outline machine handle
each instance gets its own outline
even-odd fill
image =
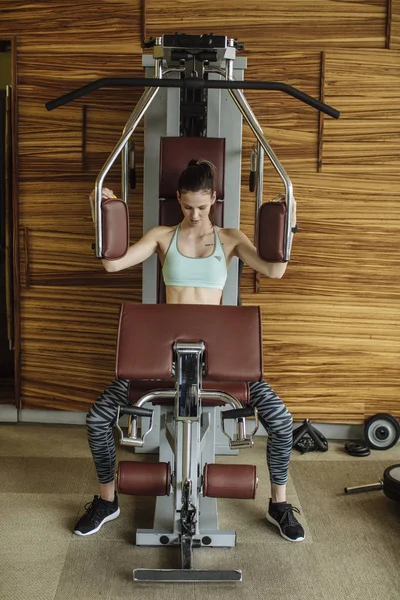
[[[105,87],[160,87],[177,88],[202,89],[231,89],[270,90],[281,91],[292,96],[320,111],[336,119],[340,118],[340,112],[332,107],[314,98],[292,86],[281,82],[244,81],[226,80],[217,81],[194,78],[176,80],[172,79],[150,78],[101,78],[46,103],[46,109],[50,111],[57,108],[100,88]]]
[[[146,408],[131,406],[133,407],[121,407],[120,411],[120,415],[126,415],[140,417],[152,417],[153,411],[152,409],[146,409]]]
[[[254,416],[255,412],[254,413],[254,408],[250,406],[239,409],[234,409],[226,411],[221,411],[221,416],[223,420],[228,419],[233,419],[249,417]]]
[[[250,172],[249,179],[249,190],[250,192],[254,192],[256,188],[256,177],[257,173],[256,172],[251,170]]]

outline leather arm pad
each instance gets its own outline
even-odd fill
[[[102,229],[103,239],[102,258],[109,260],[118,259],[124,256],[128,250],[129,242],[129,215],[127,205],[121,199],[107,199],[102,202]]]
[[[287,211],[286,201],[278,202],[267,202],[261,205],[258,214],[256,234],[256,245],[259,257],[263,260],[269,262],[284,262],[285,227]]]

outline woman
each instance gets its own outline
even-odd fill
[[[220,228],[213,225],[210,218],[216,198],[214,187],[214,166],[207,161],[191,160],[179,179],[177,195],[183,214],[183,221],[176,227],[159,226],[150,230],[135,244],[130,247],[123,258],[111,261],[101,260],[107,272],[117,272],[141,263],[156,252],[163,267],[167,303],[188,304],[220,304],[223,289],[227,276],[227,268],[234,255],[258,272],[271,278],[282,278],[288,263],[267,263],[258,257],[256,249],[247,237],[239,230]],[[292,417],[280,399],[266,382],[250,382],[250,405],[257,407],[260,421],[268,432],[267,461],[271,483],[271,495],[266,518],[280,529],[281,536],[290,541],[303,541],[304,531],[292,512],[300,512],[286,501],[286,482],[292,444]],[[115,487],[115,445],[112,432],[118,406],[128,404],[127,393],[129,381],[116,379],[97,400],[87,416],[88,437],[96,468],[101,492],[88,506],[86,512],[76,525],[74,531],[77,535],[89,535],[97,532],[104,523],[117,518],[120,513]],[[111,190],[103,189],[103,198],[115,197]],[[94,191],[89,195],[94,219]],[[296,223],[295,207],[292,216],[292,226]]]

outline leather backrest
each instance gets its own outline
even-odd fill
[[[216,167],[215,188],[217,199],[224,200],[225,144],[225,138],[195,137],[162,137],[160,143],[160,175],[159,198],[175,198],[179,177],[183,170],[187,167],[188,163],[191,159],[204,159],[213,163]]]

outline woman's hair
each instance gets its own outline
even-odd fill
[[[178,190],[180,194],[183,192],[196,192],[201,191],[208,192],[212,195],[215,188],[215,175],[216,167],[209,161],[201,159],[193,159],[189,161],[187,168],[180,175],[178,183]]]

